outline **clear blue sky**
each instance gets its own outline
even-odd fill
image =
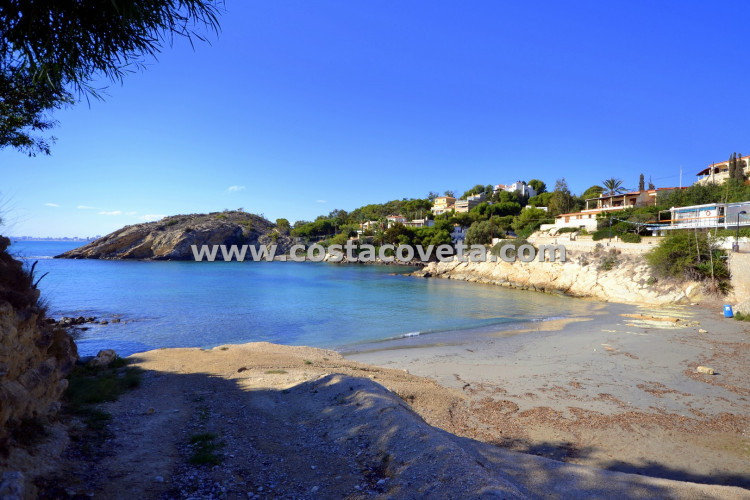
[[[748,106],[750,33],[743,22],[750,17],[749,2],[551,1],[547,2],[455,1],[227,1],[221,35],[193,50],[184,39],[167,49],[145,70],[109,87],[109,98],[58,112],[57,142],[51,156],[30,158],[8,148],[0,152],[0,188],[10,226],[2,230],[13,235],[91,236],[162,215],[240,208],[271,218],[309,219],[337,208],[349,210],[361,205],[451,189],[459,193],[478,183],[493,184],[540,178],[550,187],[562,176],[576,194],[610,176],[624,179],[626,187],[636,187],[641,171],[660,187],[678,185],[680,165],[686,185],[710,162],[726,160],[731,152],[750,153]]]

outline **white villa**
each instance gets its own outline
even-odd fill
[[[499,184],[494,186],[494,192],[502,191],[515,192],[519,193],[521,196],[525,196],[532,197],[537,195],[535,189],[525,183],[525,181],[518,181],[514,183],[509,185]]]
[[[575,227],[584,228],[588,231],[593,231],[597,229],[597,215],[603,212],[609,212],[657,204],[657,195],[661,193],[667,193],[681,188],[673,187],[671,188],[660,188],[651,190],[635,191],[614,195],[604,195],[586,200],[586,208],[580,212],[560,214],[555,218],[555,227]]]
[[[710,165],[696,174],[700,178],[694,183],[697,184],[704,185],[710,183],[721,183],[729,177],[729,161],[719,163],[715,163]],[[738,158],[738,161],[744,161],[745,165],[744,172],[746,176],[750,176],[750,155]]]

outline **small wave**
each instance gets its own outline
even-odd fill
[[[417,331],[413,332],[409,332],[401,335],[397,338],[403,338],[414,337],[418,336],[423,332]]]
[[[51,256],[45,256],[47,255],[43,256],[16,256],[17,259],[22,260],[43,260],[52,259],[55,257]]]
[[[529,320],[532,322],[543,322],[557,320],[565,319],[568,317],[564,316],[550,316],[552,317],[536,318]]]

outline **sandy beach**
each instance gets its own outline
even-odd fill
[[[101,405],[112,417],[107,440],[93,458],[69,448],[59,469],[47,472],[41,489],[106,498],[412,498],[416,496],[496,498],[750,498],[748,417],[750,413],[750,383],[746,375],[750,352],[748,324],[722,318],[714,309],[682,308],[658,309],[591,302],[588,316],[509,326],[506,330],[426,335],[356,347],[345,352],[261,343],[221,346],[211,349],[160,349],[130,356],[130,363],[143,370],[143,384],[116,402]],[[220,462],[216,465],[189,465],[196,435],[215,435]],[[698,365],[714,367],[716,375],[697,374]]]
[[[739,485],[750,489],[750,379],[746,376],[750,355],[750,324],[724,318],[721,305],[654,308],[614,304],[592,303],[590,316],[523,325],[507,330],[455,338],[444,344],[428,337],[363,346],[344,354],[348,359],[402,370],[437,381],[442,386],[458,390],[465,396],[472,418],[460,432],[483,441],[495,443],[507,448],[594,467],[690,481]],[[713,367],[716,375],[697,374],[697,366]]]

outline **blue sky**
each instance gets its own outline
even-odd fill
[[[731,152],[750,153],[748,107],[748,30],[741,23],[750,13],[748,2],[573,1],[569,2],[435,1],[227,1],[220,35],[194,49],[183,39],[167,49],[144,71],[127,76],[123,85],[110,84],[106,101],[84,102],[55,114],[59,121],[52,156],[29,158],[11,149],[0,150],[0,189],[9,226],[2,231],[13,235],[62,236],[105,234],[123,226],[166,215],[242,208],[269,218],[310,219],[339,207],[350,211],[357,206],[451,189],[459,193],[478,183],[493,184],[540,178],[550,187],[562,176],[576,194],[610,176],[623,179],[627,187],[636,187],[641,171],[659,187],[678,185],[681,165],[685,185],[710,162],[726,160]]]

